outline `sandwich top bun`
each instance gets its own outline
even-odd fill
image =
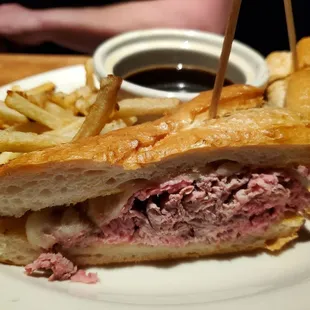
[[[204,138],[205,134],[196,129],[205,126],[205,122],[209,117],[209,108],[211,100],[212,92],[208,90],[189,102],[181,106],[173,113],[151,122],[129,127],[125,130],[118,130],[102,136],[104,139],[91,138],[62,145],[57,148],[52,148],[47,152],[33,152],[20,156],[18,161],[12,161],[8,164],[0,168],[0,184],[6,184],[0,194],[0,215],[21,216],[28,210],[38,210],[45,207],[57,205],[75,203],[98,196],[110,194],[120,190],[119,185],[131,179],[150,177],[152,173],[157,174],[165,173],[167,171],[157,169],[155,165],[150,163],[165,159],[175,154],[183,153],[187,150],[199,148],[198,140],[207,142]],[[232,85],[223,89],[218,111],[220,117],[236,111],[263,106],[263,90],[254,87],[242,85]],[[125,170],[134,170],[149,164],[149,170],[136,173],[125,172]],[[221,142],[217,136],[213,136],[217,143]],[[154,146],[158,146],[157,155]],[[180,162],[172,164],[178,166]],[[206,139],[211,134],[207,133]]]
[[[47,207],[74,204],[93,197],[103,196],[122,191],[124,184],[146,179],[151,180],[176,175],[194,168],[202,168],[215,161],[226,160],[237,162],[245,165],[283,167],[298,164],[310,165],[310,122],[299,114],[285,109],[259,108],[263,102],[262,90],[248,86],[235,85],[224,88],[219,107],[221,118],[210,120],[208,113],[212,92],[205,92],[189,103],[181,106],[176,112],[155,121],[118,130],[102,136],[94,137],[23,155],[12,161],[0,169],[0,215],[19,217],[30,210],[36,211]]]

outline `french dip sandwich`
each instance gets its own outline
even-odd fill
[[[210,120],[208,111],[212,92],[204,92],[189,103],[183,104],[175,112],[154,121],[118,130],[104,135],[80,140],[41,151],[32,152],[21,156],[0,168],[0,261],[8,264],[25,265],[28,274],[41,269],[53,269],[53,279],[68,279],[77,275],[77,266],[102,265],[116,263],[153,261],[208,256],[216,254],[248,251],[258,249],[279,250],[288,242],[296,238],[298,232],[304,223],[310,201],[310,195],[307,189],[308,167],[310,163],[310,121],[296,112],[277,108],[263,108],[263,90],[242,85],[224,87],[218,110],[219,118]]]

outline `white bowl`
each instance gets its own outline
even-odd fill
[[[142,30],[123,33],[104,42],[97,48],[93,56],[95,72],[99,79],[105,77],[109,74],[121,75],[120,72],[125,74],[146,66],[154,65],[179,64],[204,66],[214,71],[218,68],[218,64],[223,42],[223,36],[218,35],[211,33],[193,30],[171,29],[152,29],[150,30]],[[268,80],[268,69],[264,57],[255,50],[244,44],[235,40],[233,44],[226,75],[227,78],[237,83],[252,85],[258,87],[264,87]],[[198,95],[197,93],[174,92],[158,90],[137,85],[124,80],[121,87],[123,96],[152,97],[173,97],[178,98],[183,101],[187,101]]]

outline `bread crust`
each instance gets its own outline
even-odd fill
[[[266,106],[272,107],[276,107],[281,108],[285,107],[286,102],[286,98],[288,83],[287,79],[282,79],[276,81],[269,85],[266,91],[267,97],[267,101]]]
[[[29,210],[36,211],[46,207],[74,204],[90,198],[107,195],[118,190],[123,183],[138,179],[150,179],[164,177],[196,167],[203,167],[209,163],[220,160],[233,160],[245,165],[286,167],[288,165],[301,164],[310,165],[310,122],[301,115],[284,109],[264,108],[257,108],[231,113],[233,111],[262,103],[262,90],[245,86],[225,87],[219,111],[223,115],[230,113],[233,115],[212,120],[208,120],[208,108],[211,97],[211,92],[204,93],[172,114],[155,121],[115,131],[102,136],[95,137],[20,156],[0,169],[0,215],[19,217]]]
[[[218,158],[236,160],[235,156],[227,154],[232,150],[238,152],[242,155],[242,151],[252,148],[257,148],[257,151],[266,151],[271,148],[272,150],[287,151],[291,149],[302,149],[307,153],[310,146],[310,122],[300,114],[286,109],[268,108],[260,108],[234,113],[230,116],[212,120],[202,119],[197,121],[193,120],[189,126],[180,128],[176,131],[166,131],[170,123],[166,121],[144,124],[122,129],[104,135],[81,140],[75,143],[70,143],[47,149],[22,155],[8,164],[0,167],[0,183],[3,178],[18,176],[20,172],[29,173],[36,173],[41,166],[45,169],[54,165],[80,161],[92,161],[112,165],[117,165],[125,169],[134,170],[144,166],[169,159],[172,155],[181,156],[188,152],[200,152],[211,157],[210,162],[218,160],[211,153],[224,154]],[[298,151],[291,159],[284,158],[276,162],[271,159],[266,158],[265,166],[272,165],[276,163],[280,166],[284,166],[289,163],[309,164],[310,159],[302,157]],[[256,158],[243,158],[237,161],[246,164],[256,164]],[[260,161],[257,165],[264,165]]]
[[[266,62],[269,70],[269,78],[268,85],[278,80],[282,80],[289,76],[293,72],[292,53],[288,51],[274,51],[269,54],[266,58]],[[298,41],[296,47],[298,66],[298,71],[310,67],[310,37],[305,37]]]
[[[308,70],[310,66],[310,37],[306,37],[298,41],[296,48],[297,54],[298,68],[297,72],[293,72],[292,63],[292,56],[291,52],[285,51],[276,51],[271,53],[266,57],[266,61],[269,71],[269,78],[267,90],[267,105],[277,107],[286,107],[295,111],[309,114],[308,111],[309,102],[307,93],[309,88]]]
[[[275,51],[271,53],[266,57],[266,63],[269,70],[269,77],[268,84],[270,84],[276,81],[281,80],[285,78],[291,74],[292,70],[292,59],[291,52],[285,51]]]
[[[310,37],[305,37],[298,41],[296,48],[298,61],[298,69],[301,70],[299,69],[309,68],[310,66]]]
[[[293,111],[301,112],[308,117],[310,116],[310,68],[308,68],[303,70],[297,71],[290,75],[287,80],[286,104],[287,108]]]
[[[280,107],[284,107],[292,111],[302,113],[304,117],[308,117],[309,119],[310,113],[310,68],[305,68],[307,69],[300,70],[293,73],[284,79],[273,82],[267,89],[267,106]]]
[[[113,131],[103,136],[98,136],[80,140],[73,143],[69,143],[60,145],[55,148],[51,148],[22,155],[16,160],[12,160],[9,164],[5,165],[0,168],[0,177],[9,174],[17,169],[25,169],[39,165],[55,162],[65,162],[79,159],[100,161],[104,161],[110,164],[115,164],[124,162],[129,153],[134,152],[139,148],[153,146],[165,137],[183,130],[190,128],[194,129],[204,124],[208,116],[209,105],[211,101],[212,91],[205,91],[191,101],[182,105],[172,113],[154,121]],[[218,116],[223,116],[239,110],[246,110],[252,108],[260,107],[264,104],[263,95],[263,90],[258,88],[245,85],[233,85],[224,88],[221,98],[218,111]]]

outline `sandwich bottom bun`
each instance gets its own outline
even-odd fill
[[[63,254],[79,266],[87,266],[102,265],[114,263],[128,263],[191,258],[205,257],[220,254],[226,254],[238,252],[245,252],[262,249],[270,251],[278,251],[284,247],[290,241],[298,237],[298,231],[303,225],[305,221],[304,217],[295,216],[284,219],[280,222],[273,225],[262,234],[258,235],[247,236],[233,241],[229,241],[216,244],[193,243],[183,247],[175,247],[135,245],[126,244],[112,245],[104,244],[86,248],[71,248]],[[19,265],[25,265],[32,262],[41,254],[40,250],[35,249],[28,243],[25,232],[25,217],[18,219],[1,218],[0,223],[0,262],[8,264]]]

